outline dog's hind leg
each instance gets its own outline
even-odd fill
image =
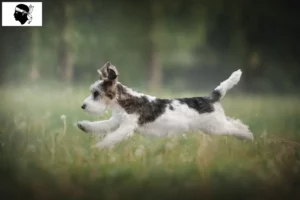
[[[231,135],[239,139],[245,140],[249,140],[253,141],[254,139],[252,132],[249,130],[248,126],[244,124],[238,119],[234,119],[227,117],[227,120],[229,124],[229,128],[228,130]]]
[[[253,135],[246,125],[241,122],[241,121],[237,119],[234,119],[224,116],[221,117],[213,120],[212,123],[206,125],[202,130],[206,133],[210,135],[230,135],[242,140],[249,140],[253,141]]]

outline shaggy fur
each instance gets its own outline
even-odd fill
[[[168,99],[163,99],[136,92],[118,82],[118,72],[115,66],[108,62],[99,71],[100,79],[90,86],[91,93],[84,101],[81,107],[87,112],[102,115],[108,108],[112,108],[112,116],[109,120],[91,122],[89,121],[78,121],[78,127],[83,131],[97,135],[106,135],[103,140],[97,143],[96,147],[102,148],[111,147],[129,137],[134,133],[142,134],[146,136],[165,137],[169,137],[186,133],[193,131],[201,131],[207,134],[214,135],[231,135],[240,139],[253,140],[253,134],[249,131],[248,127],[239,120],[232,119],[226,116],[219,101],[225,96],[226,92],[239,82],[242,73],[241,70],[234,71],[228,79],[224,81],[207,97],[199,97]]]

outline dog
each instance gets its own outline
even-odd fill
[[[240,139],[253,141],[253,135],[246,125],[240,121],[226,116],[224,111],[219,101],[225,96],[226,92],[239,82],[242,72],[240,69],[232,73],[228,79],[220,83],[209,96],[203,97],[164,99],[140,93],[133,90],[120,83],[118,80],[119,75],[116,67],[107,61],[98,71],[100,78],[90,86],[90,90],[91,94],[83,101],[81,108],[85,111],[92,114],[101,115],[110,107],[112,111],[112,115],[110,119],[101,121],[80,121],[76,124],[82,131],[99,136],[106,136],[94,146],[102,149],[112,147],[122,141],[137,133],[147,136],[162,137],[170,137],[183,134],[194,131],[200,131],[210,135],[230,135]]]

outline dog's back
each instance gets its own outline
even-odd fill
[[[202,97],[180,98],[167,100],[157,99],[147,103],[150,105],[142,105],[145,107],[150,107],[158,102],[164,102],[159,105],[162,108],[159,114],[153,110],[155,112],[149,112],[148,115],[156,116],[154,120],[140,124],[137,130],[145,135],[156,136],[171,136],[181,134],[192,131],[201,131],[208,134],[217,135],[232,135],[244,139],[252,140],[253,136],[246,125],[245,125],[239,120],[232,119],[226,116],[222,107],[219,102],[225,95],[227,91],[237,84],[240,79],[242,72],[239,70],[232,73],[232,74],[228,79],[224,81],[207,97]]]

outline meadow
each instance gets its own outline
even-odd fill
[[[6,199],[141,199],[222,199],[226,198],[251,199],[300,199],[300,102],[298,96],[282,95],[252,95],[229,92],[222,102],[227,115],[240,119],[249,126],[253,133],[255,138],[254,142],[245,142],[229,137],[214,137],[203,134],[188,134],[181,137],[171,139],[165,138],[146,138],[136,135],[112,149],[106,150],[98,150],[90,148],[98,139],[80,131],[74,124],[80,120],[96,120],[101,118],[89,115],[81,110],[80,106],[83,100],[88,94],[88,85],[84,87],[26,86],[15,86],[4,86],[0,90],[1,96],[0,105],[0,150],[1,155],[0,180],[1,184],[0,193]],[[181,94],[165,93],[161,97],[176,97],[202,95],[206,93]],[[103,118],[109,118],[109,112]]]

